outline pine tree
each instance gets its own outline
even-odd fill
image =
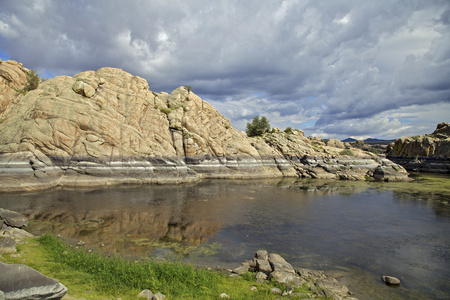
[[[246,134],[250,137],[256,136],[260,136],[271,129],[269,122],[265,116],[262,116],[260,119],[259,116],[255,116],[252,121],[251,123],[247,123],[246,128]]]

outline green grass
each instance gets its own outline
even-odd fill
[[[347,149],[343,150],[338,154],[342,155],[351,156],[355,156],[355,155],[350,149]]]
[[[52,235],[47,234],[38,238],[30,239],[18,246],[18,254],[13,254],[0,256],[0,260],[9,263],[18,263],[25,264],[39,271],[47,276],[57,279],[69,289],[68,293],[71,297],[90,299],[134,299],[139,292],[146,289],[166,295],[167,299],[218,299],[221,292],[229,295],[231,299],[274,299],[278,297],[270,294],[270,288],[276,286],[283,290],[283,286],[271,283],[256,284],[254,274],[233,278],[223,273],[202,268],[176,261],[164,261],[148,260],[135,262],[118,257],[109,257],[101,253],[89,253],[82,249],[76,249]],[[311,293],[306,287],[299,290],[300,293]],[[257,291],[250,291],[251,286],[257,286]]]

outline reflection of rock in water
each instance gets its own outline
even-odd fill
[[[336,180],[316,179],[298,179],[294,178],[292,179],[284,179],[279,182],[278,186],[286,188],[295,189],[311,192],[319,192],[322,194],[328,194],[332,193],[347,194],[360,193],[366,191],[370,187],[368,182],[362,181],[340,181]]]
[[[64,203],[59,203],[58,208],[40,208],[36,210],[30,210],[24,213],[33,221],[30,229],[36,233],[42,233],[48,231],[58,234],[65,238],[84,240],[87,246],[98,247],[102,246],[104,251],[112,253],[126,253],[132,255],[144,255],[155,246],[161,246],[161,242],[176,242],[186,246],[195,246],[206,240],[220,229],[221,225],[218,221],[210,220],[208,211],[203,210],[200,201],[191,201],[177,207],[169,203],[164,205],[139,206],[126,207],[125,205],[119,209],[98,208],[94,210],[75,209]]]

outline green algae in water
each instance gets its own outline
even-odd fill
[[[445,205],[449,203],[450,195],[450,176],[446,174],[412,174],[413,181],[407,182],[397,182],[377,183],[377,189],[382,190],[392,190],[395,194],[399,195],[403,194],[418,200],[431,201],[435,201]]]
[[[139,239],[141,240],[136,241],[135,240],[136,244],[149,247],[149,249],[169,249],[177,255],[186,257],[192,255],[190,254],[197,255],[210,256],[215,255],[222,245],[216,242],[212,243],[203,243],[196,246],[194,245],[184,245],[183,243],[174,241],[166,241],[162,240],[158,241],[154,241]],[[150,255],[152,255],[152,251],[150,251]]]

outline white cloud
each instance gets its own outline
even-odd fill
[[[343,17],[339,19],[334,19],[333,22],[335,23],[342,24],[346,24],[350,22],[351,20],[351,14],[349,13],[347,14]]]
[[[0,20],[0,33],[3,38],[8,39],[16,39],[20,37],[20,32],[16,29],[21,27],[22,25],[21,23],[15,15],[8,15],[2,14],[1,16],[0,14],[1,19]]]

